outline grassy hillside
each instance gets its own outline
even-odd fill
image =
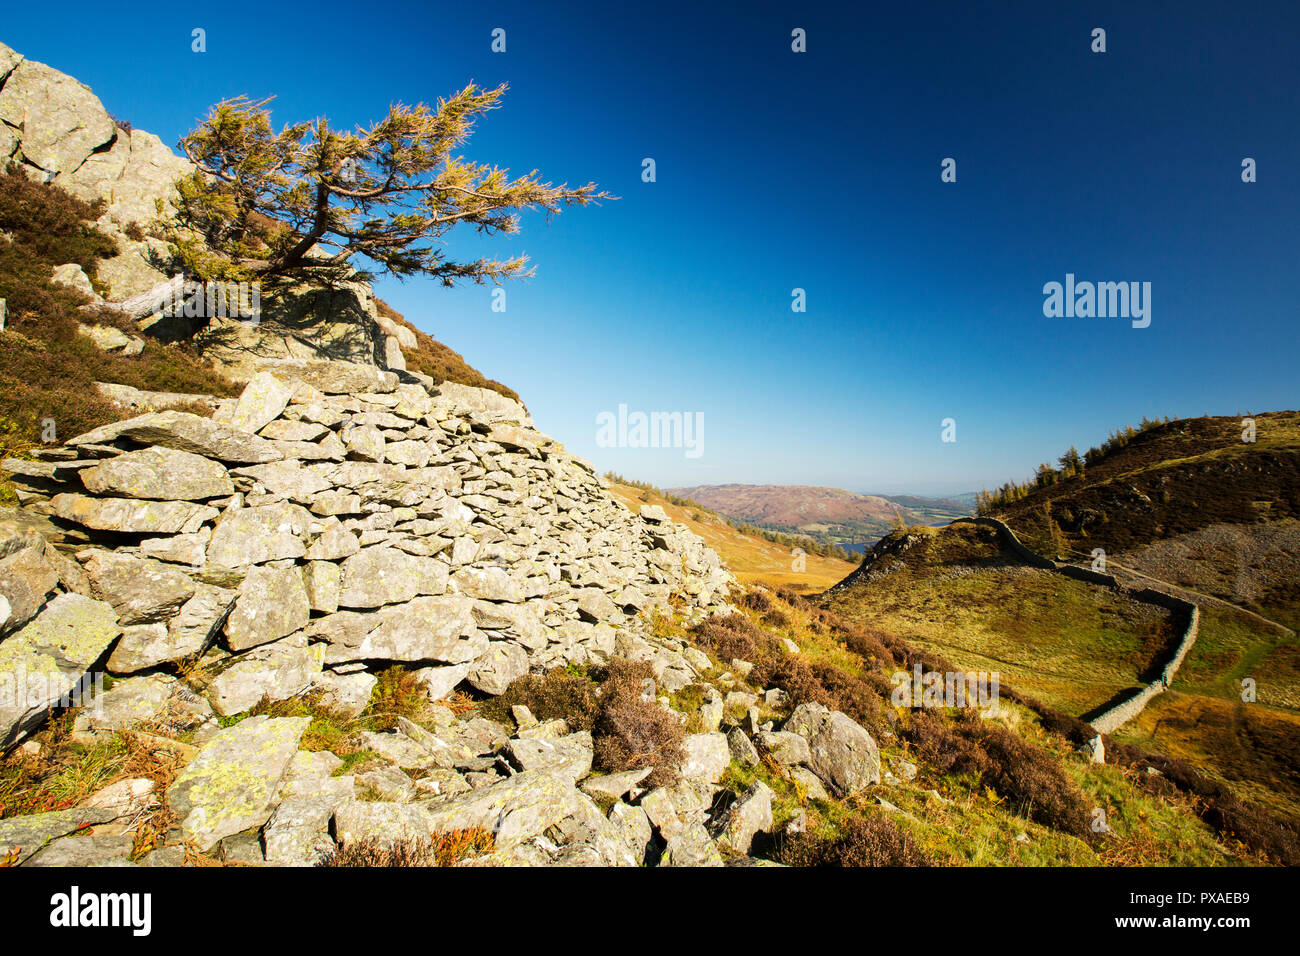
[[[951,658],[963,668],[999,672],[1003,678],[1052,707],[1079,717],[1147,681],[1178,635],[1168,613],[1111,591],[1022,564],[988,527],[960,524],[941,529],[914,529],[895,535],[865,564],[863,580],[831,591],[824,605],[847,619],[899,634],[919,646]]]
[[[1153,666],[1177,637],[1167,614],[1117,592],[1024,566],[1002,548],[990,529],[958,524],[946,529],[910,529],[883,541],[853,579],[823,596],[818,603],[847,620],[896,634],[919,647],[945,657],[962,670],[998,670],[1002,682],[1051,711],[1080,716],[1152,677]],[[1290,642],[1277,634],[1262,651],[1258,635],[1231,609],[1202,608],[1201,637],[1167,693],[1158,697],[1140,718],[1112,735],[1116,747],[1132,746],[1188,762],[1196,785],[1221,787],[1297,827],[1300,816],[1300,765],[1297,761],[1300,724],[1292,702],[1295,659]],[[1242,705],[1237,677],[1246,671],[1270,674],[1260,681],[1260,703]],[[1255,660],[1276,661],[1276,670],[1263,671]]]
[[[1249,524],[1300,517],[1300,412],[1283,411],[1254,415],[1255,442],[1243,442],[1243,417],[1208,417],[1163,422],[1137,433],[1111,450],[1095,449],[1085,457],[1091,460],[1076,474],[1056,477],[1043,486],[1030,482],[985,510],[1005,519],[1025,541],[1044,554],[1058,547],[1074,552],[1101,547],[1113,555],[1218,524]]]
[[[657,491],[611,480],[610,490],[614,497],[634,511],[647,504],[662,506],[673,520],[681,522],[703,538],[708,546],[715,550],[742,583],[765,582],[776,585],[785,585],[802,592],[818,592],[830,586],[852,571],[856,564],[832,557],[809,553],[804,557],[805,567],[802,572],[794,570],[791,548],[739,530],[720,516],[701,508],[686,507],[670,501]]]
[[[116,406],[98,394],[93,382],[106,380],[147,390],[224,395],[234,394],[237,387],[184,346],[149,341],[139,355],[128,356],[104,352],[78,330],[94,322],[118,328],[123,318],[108,310],[81,311],[90,297],[51,281],[53,267],[70,263],[79,264],[94,283],[97,263],[117,253],[115,242],[87,223],[100,215],[100,208],[75,199],[57,188],[32,182],[20,171],[0,171],[0,234],[0,280],[0,297],[6,300],[8,316],[0,340],[0,457],[18,455],[41,441],[45,421],[53,422],[57,438],[67,438],[122,417]],[[186,409],[201,414],[207,410],[195,407]],[[136,332],[129,324],[122,331]]]
[[[1035,550],[1084,564],[1095,548],[1105,549],[1108,570],[1134,585],[1179,588],[1202,608],[1200,635],[1168,693],[1117,735],[1122,739],[1187,758],[1277,810],[1300,817],[1300,616],[1300,412],[1254,414],[1255,442],[1244,442],[1241,416],[1150,423],[1088,453],[1081,473],[1040,486],[1026,486],[987,509],[1008,522]],[[1244,701],[1245,681],[1254,681],[1255,700]]]

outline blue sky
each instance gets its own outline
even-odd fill
[[[467,83],[511,85],[504,107],[482,121],[464,155],[559,182],[597,182],[623,199],[552,219],[527,214],[518,237],[452,237],[453,254],[526,252],[538,267],[535,280],[508,285],[506,313],[491,312],[491,287],[381,280],[377,291],[417,325],[520,392],[541,427],[599,466],[667,486],[728,482],[821,484],[875,492],[957,493],[1021,477],[1074,442],[1082,449],[1143,416],[1223,414],[1297,407],[1297,264],[1300,260],[1300,6],[1292,3],[969,3],[827,5],[750,3],[737,13],[692,3],[650,5],[318,3],[301,6],[225,2],[219,6],[64,4],[56,21],[30,3],[6,10],[0,40],[89,84],[113,114],[174,143],[221,97],[275,94],[277,124],[328,115],[337,127],[378,120],[392,101],[433,101]],[[1044,318],[1042,286],[1069,273],[1081,280],[1151,282],[1151,326],[1141,330],[1120,318]],[[596,417],[625,403],[632,410],[702,413],[702,455],[688,458],[682,449],[598,448]],[[190,52],[190,30],[207,30],[207,53]],[[1106,29],[1107,53],[1090,52],[1092,28]],[[1242,158],[1257,160],[1258,182],[1241,182]],[[957,160],[957,182],[939,181],[944,157]],[[793,28],[807,30],[807,53],[790,51]],[[792,289],[806,289],[807,313],[791,312]],[[506,29],[506,53],[490,51],[493,28]],[[941,421],[955,418],[957,442],[941,442]],[[644,157],[656,160],[657,182],[640,181]]]

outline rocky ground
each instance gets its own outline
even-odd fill
[[[488,862],[637,864],[715,862],[747,851],[753,834],[771,824],[770,795],[760,783],[717,811],[718,783],[737,752],[756,761],[755,733],[827,786],[848,792],[880,779],[874,741],[846,717],[806,704],[776,736],[757,708],[761,693],[709,693],[702,732],[685,736],[679,782],[667,787],[643,788],[652,766],[592,777],[593,737],[516,707],[513,726],[436,706],[421,725],[404,718],[386,732],[361,731],[360,746],[382,760],[361,775],[337,774],[344,762],[327,750],[300,750],[310,717],[246,716],[252,708],[307,696],[322,710],[346,719],[368,710],[381,672],[398,664],[414,676],[431,703],[460,690],[490,698],[530,672],[593,667],[618,657],[648,663],[646,700],[663,699],[717,670],[708,656],[652,626],[657,614],[690,622],[723,612],[731,576],[698,538],[649,506],[636,515],[610,498],[588,465],[533,428],[523,407],[489,390],[399,380],[394,372],[343,363],[273,362],[209,419],[182,412],[148,412],[37,452],[33,461],[6,460],[25,505],[6,519],[0,550],[0,666],[8,691],[0,707],[0,733],[7,748],[40,750],[28,737],[60,704],[78,703],[71,734],[85,743],[123,732],[171,740],[175,773],[163,793],[146,777],[121,780],[72,809],[0,819],[0,853],[19,863],[123,863],[142,858],[129,822],[164,801],[175,824],[145,862],[179,863],[188,853],[289,864],[315,863],[337,846],[481,828],[495,837]],[[731,738],[721,733],[725,698],[731,704]],[[101,667],[113,682],[100,694],[92,682]],[[63,839],[89,823],[96,835]]]

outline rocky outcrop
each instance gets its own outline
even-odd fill
[[[109,304],[137,320],[144,335],[161,339],[192,338],[198,352],[239,381],[247,379],[264,359],[335,359],[405,371],[403,348],[417,345],[411,330],[381,315],[369,285],[360,281],[270,283],[260,295],[261,310],[256,322],[220,317],[185,319],[166,315],[162,302],[175,300],[181,266],[168,244],[149,227],[174,221],[177,197],[176,182],[196,168],[150,132],[120,127],[88,87],[60,71],[26,58],[0,42],[0,165],[12,160],[34,179],[55,184],[83,201],[103,200],[106,209],[94,225],[117,242],[119,254],[98,264],[96,272]],[[105,326],[87,331],[112,350],[139,351],[141,340]],[[85,276],[68,276],[98,300]]]
[[[46,65],[27,59],[0,42],[0,163],[15,162],[32,177],[53,184],[86,201],[103,199],[107,208],[96,225],[118,242],[121,253],[99,266],[98,275],[114,301],[144,292],[165,279],[171,258],[164,242],[132,239],[125,231],[134,224],[146,225],[159,216],[159,202],[166,216],[175,197],[174,182],[194,167],[176,155],[151,133],[120,128],[87,86]]]

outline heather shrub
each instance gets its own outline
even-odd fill
[[[480,828],[469,828],[436,833],[429,837],[392,841],[381,841],[371,838],[349,843],[346,848],[337,847],[320,862],[319,866],[331,868],[376,867],[451,867],[463,860],[490,852],[494,846],[494,839],[491,833]]]
[[[855,815],[844,821],[839,836],[832,838],[820,837],[807,833],[785,836],[778,843],[773,859],[787,866],[808,867],[834,867],[931,866],[934,862],[892,820],[879,814],[867,816]]]
[[[616,658],[586,676],[571,674],[557,668],[544,675],[526,675],[511,683],[504,693],[482,705],[484,715],[508,723],[512,706],[522,704],[541,720],[564,719],[572,731],[590,731],[593,737],[595,769],[607,772],[653,767],[647,783],[652,786],[675,783],[684,755],[682,748],[686,732],[677,716],[653,699],[644,699],[646,686],[653,686],[653,671],[648,663]]]
[[[485,715],[502,722],[509,723],[511,719],[511,707],[518,705],[524,705],[541,721],[564,719],[572,731],[592,731],[599,713],[598,686],[588,677],[569,674],[560,667],[541,675],[525,675],[512,682],[503,694],[486,703],[482,708]]]

